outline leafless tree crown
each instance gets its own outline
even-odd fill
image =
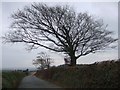
[[[39,69],[44,69],[47,68],[48,70],[53,62],[53,59],[51,58],[50,57],[47,53],[43,52],[39,52],[41,53],[37,53],[40,54],[36,57],[37,58],[33,60],[33,65],[34,65]]]
[[[106,47],[110,44],[117,40],[111,37],[112,32],[107,30],[107,25],[104,25],[103,21],[94,19],[91,15],[89,15],[86,13],[77,13],[72,9],[68,6],[55,6],[51,7],[46,5],[47,4],[34,3],[29,7],[26,6],[23,10],[19,10],[13,14],[12,13],[13,22],[11,26],[11,28],[14,30],[9,32],[2,38],[4,38],[6,42],[13,42],[11,43],[18,42],[24,42],[28,44],[30,49],[36,48],[40,46],[53,51],[58,52],[63,52],[71,57],[71,59],[76,59],[80,57],[81,56],[86,55],[90,53],[94,52],[98,50],[104,49]]]

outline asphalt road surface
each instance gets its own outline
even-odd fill
[[[18,88],[20,88],[18,90],[21,88],[61,88],[57,86],[56,85],[52,84],[51,83],[44,80],[38,78],[33,75],[28,76],[24,77],[20,84]]]

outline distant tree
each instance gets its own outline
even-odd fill
[[[49,69],[51,64],[53,63],[53,59],[49,57],[51,56],[48,55],[44,52],[39,52],[41,53],[37,53],[40,54],[36,57],[37,58],[33,60],[33,65],[34,65],[39,69],[45,69],[45,68]]]
[[[9,43],[23,42],[27,44],[30,50],[38,48],[39,46],[57,52],[62,52],[70,57],[70,62],[71,66],[77,65],[76,64],[76,60],[82,56],[84,56],[90,53],[93,53],[99,50],[104,49],[112,43],[118,40],[111,37],[112,32],[107,30],[107,25],[104,25],[103,21],[101,20],[96,19],[90,15],[86,13],[76,13],[73,9],[68,6],[48,6],[45,4],[38,3],[34,3],[30,5],[32,6],[26,6],[23,10],[19,10],[13,14],[12,13],[13,22],[11,26],[11,28],[14,30],[5,34],[4,39],[4,41]]]

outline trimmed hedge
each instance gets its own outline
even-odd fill
[[[118,88],[120,84],[119,77],[120,79],[120,71],[119,73],[120,67],[120,62],[119,60],[117,61],[109,61],[97,62],[93,64],[83,65],[78,65],[75,67],[54,67],[46,70],[42,70],[36,73],[37,76],[44,79],[49,80],[53,82],[57,83],[63,87],[74,88]]]
[[[18,85],[22,78],[25,77],[25,73],[21,72],[15,72],[10,71],[6,72],[2,72],[2,88],[17,88]]]

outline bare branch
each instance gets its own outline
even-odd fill
[[[92,16],[87,13],[78,13],[78,14],[72,9],[68,6],[48,6],[45,4],[37,3],[33,3],[30,7],[26,6],[23,10],[18,10],[16,13],[12,14],[13,22],[11,25],[11,29],[14,30],[7,33],[3,36],[4,42],[14,43],[17,42],[22,42],[27,43],[28,46],[30,50],[37,48],[40,46],[53,51],[58,52],[63,52],[69,56],[70,56],[71,60],[71,65],[75,64],[77,59],[82,56],[92,53],[105,48],[117,40],[111,37],[112,32],[107,30],[107,25],[104,25],[103,21],[102,19],[98,20],[95,20]]]

